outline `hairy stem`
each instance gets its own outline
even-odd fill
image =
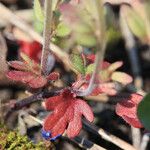
[[[46,98],[47,98],[58,95],[61,91],[61,89],[59,90],[48,91],[44,91],[37,93],[36,93],[28,97],[21,100],[17,100],[13,105],[11,108],[11,110],[16,110],[21,109],[21,108],[31,104],[32,103],[40,101],[42,101]]]
[[[47,67],[48,58],[49,52],[49,48],[51,36],[50,37],[51,33],[51,29],[52,13],[52,0],[45,0],[45,7],[44,5],[45,9],[44,8],[45,12],[45,18],[44,25],[43,40],[43,47],[42,51],[41,64],[42,74],[46,75],[48,74]]]
[[[106,45],[106,41],[105,28],[105,20],[103,10],[103,6],[101,1],[97,0],[92,1],[94,2],[97,9],[95,10],[97,10],[96,23],[96,29],[97,29],[95,33],[95,35],[97,39],[97,50],[95,62],[94,61],[95,66],[92,76],[90,80],[88,88],[86,90],[80,91],[77,93],[77,95],[82,96],[87,96],[92,92],[95,87],[95,84],[94,84],[96,77],[100,70],[99,65],[100,63],[101,65],[104,58],[105,49]]]
[[[42,44],[43,37],[38,33],[36,32],[35,31],[29,24],[19,17],[11,11],[1,3],[0,4],[0,10],[1,14],[5,14],[0,18],[3,19],[5,21],[6,21],[11,24],[12,24],[18,28],[25,33],[27,33],[33,40],[37,41]],[[53,43],[51,42],[49,46],[49,47],[52,52],[53,53],[62,61],[64,65],[67,70],[72,70],[72,66],[70,64],[69,55],[59,47]]]

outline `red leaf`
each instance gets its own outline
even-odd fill
[[[115,83],[111,82],[107,82],[109,83],[103,83],[99,84],[99,87],[98,85],[97,90],[99,90],[99,93],[105,93],[111,96],[116,95],[117,92],[115,88]]]
[[[88,54],[90,55],[86,55],[86,58],[92,63],[94,63],[95,59],[95,54]],[[102,69],[104,69],[108,68],[111,64],[109,62],[105,61],[103,61],[102,65]]]
[[[58,80],[60,76],[59,73],[55,72],[53,72],[49,74],[47,78],[47,80]]]
[[[111,95],[116,95],[117,92],[115,88],[115,83],[112,82],[100,83],[98,80],[94,82],[97,84],[97,85],[90,95],[93,96],[95,96],[103,93],[113,96]],[[90,77],[91,79],[90,75],[86,75],[86,79],[85,81],[81,78],[78,79],[78,81],[74,82],[72,85],[73,88],[80,90],[84,90],[88,88]]]
[[[9,61],[8,64],[13,68],[19,70],[28,70],[28,68],[25,62],[17,61]]]
[[[22,53],[20,54],[22,59],[23,59],[23,62],[27,65],[25,66],[29,69],[27,70],[30,71],[40,75],[41,73],[41,69],[40,65],[33,60],[27,55],[24,53]]]
[[[102,66],[101,68],[104,69],[108,68],[111,64],[109,62],[105,61],[103,61]]]
[[[46,110],[54,110],[57,105],[63,101],[63,99],[60,99],[60,96],[55,96],[52,98],[50,98],[45,101],[45,106]]]
[[[20,70],[18,71],[10,71],[6,74],[8,78],[9,78],[15,81],[19,81],[29,85],[32,88],[41,88],[45,86],[47,84],[48,80],[57,80],[59,77],[59,73],[53,72],[48,76],[44,77],[46,76],[41,75],[41,69],[39,65],[39,64],[32,60],[26,55],[25,56],[22,52],[22,57],[24,61],[23,62],[19,61],[13,61],[9,62],[9,65],[15,69]]]
[[[143,126],[139,120],[137,116],[137,107],[139,103],[142,99],[143,97],[141,95],[137,94],[132,94],[129,98],[119,102],[118,104],[117,102],[116,111],[117,115],[121,116],[126,122],[133,126],[137,128],[142,128]]]
[[[9,78],[15,81],[19,81],[24,83],[28,85],[32,88],[41,88],[45,86],[47,84],[48,80],[55,80],[59,78],[59,74],[55,72],[51,73],[50,75],[46,77],[41,75],[41,69],[39,65],[39,64],[32,60],[26,55],[25,56],[22,52],[22,57],[24,61],[23,62],[19,61],[13,61],[9,62],[9,65],[15,69],[20,70],[18,71],[10,71],[5,75]]]
[[[30,72],[16,71],[9,71],[6,75],[7,77],[15,81],[19,81],[27,84],[31,87],[34,88],[39,88],[45,86],[47,83],[47,79],[43,78],[45,77],[35,75],[35,74]]]
[[[116,81],[122,83],[124,85],[126,85],[132,82],[133,80],[131,76],[126,73],[118,71],[115,71],[123,65],[123,62],[122,61],[118,61],[111,64],[109,62],[105,61],[104,61],[100,64],[99,68],[100,67],[99,77],[97,77],[99,80],[99,82],[103,82]],[[95,57],[95,55],[93,54],[89,54],[91,55],[87,55],[86,58],[92,62],[89,63],[94,63]],[[115,91],[112,91],[112,92],[111,96],[112,94],[115,95],[112,93],[115,93]]]
[[[99,85],[95,87],[95,88],[90,95],[92,96],[96,96],[100,94],[104,93],[111,96],[116,95],[117,91],[116,92],[115,87],[112,87],[110,86],[111,84],[114,85],[114,83],[100,83]],[[88,84],[85,84],[79,89],[82,90],[80,89],[84,90],[88,88]]]
[[[91,122],[93,121],[94,117],[91,109],[86,102],[80,99],[76,99],[71,92],[67,89],[65,89],[59,96],[55,96],[50,98],[46,100],[45,104],[47,109],[49,110],[53,110],[53,113],[51,114],[45,119],[43,129],[47,132],[51,132],[51,136],[49,137],[50,139],[55,137],[58,135],[63,134],[65,130],[66,130],[68,137],[70,137],[71,138],[76,136],[80,131],[82,127],[81,119],[82,115],[88,120]]]
[[[30,87],[35,88],[39,88],[44,87],[47,83],[47,79],[45,77],[41,76],[36,76],[38,77],[35,76],[33,80],[32,80],[28,83]]]
[[[24,83],[27,83],[33,79],[34,79],[35,75],[34,77],[33,73],[29,72],[17,71],[9,71],[6,75],[7,77],[11,79],[16,81],[20,81]]]
[[[19,41],[20,47],[20,51],[24,53],[30,57],[32,59],[37,62],[40,60],[41,52],[41,44],[35,41],[31,42],[25,41]]]
[[[132,93],[131,98],[130,100],[134,103],[138,105],[141,101],[143,98],[144,97],[138,94],[133,94]]]
[[[92,64],[95,60],[95,54],[88,54],[90,55],[86,55],[86,58],[92,62]]]

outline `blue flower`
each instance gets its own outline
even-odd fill
[[[60,134],[52,138],[51,137],[51,132],[49,131],[42,130],[42,134],[43,138],[45,138],[47,140],[54,141],[62,135]]]
[[[48,132],[44,130],[42,130],[42,134],[43,138],[47,139],[46,140],[50,139],[51,136],[51,132]]]
[[[52,138],[50,138],[50,141],[54,141],[60,137],[62,135],[60,134]]]

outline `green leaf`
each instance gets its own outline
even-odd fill
[[[107,30],[106,34],[107,36],[107,39],[108,43],[107,41],[108,45],[115,43],[117,43],[121,37],[121,36],[120,32],[115,29],[116,28],[111,27]]]
[[[82,34],[77,32],[75,33],[76,39],[78,44],[89,47],[92,47],[96,45],[96,39],[92,34],[86,33],[82,33]]]
[[[141,15],[139,15],[134,11],[131,9],[126,9],[127,11],[127,18],[126,16],[127,22],[129,27],[133,33],[133,34],[139,38],[145,38],[147,36],[146,27],[144,21],[140,16]]]
[[[96,42],[96,39],[93,30],[94,26],[94,22],[93,20],[87,11],[82,7],[71,5],[66,3],[61,5],[60,6],[60,11],[62,15],[62,19],[67,26],[69,27],[73,34],[77,43],[84,46],[90,47],[95,46]]]
[[[79,54],[72,54],[70,58],[71,58],[71,60],[72,64],[76,71],[77,70],[79,73],[84,74],[85,74],[85,71],[84,60],[83,60],[81,55]]]
[[[43,11],[40,3],[39,0],[34,0],[34,8],[33,6],[34,10],[35,17],[36,17],[38,21],[44,22],[44,12]]]
[[[146,129],[150,130],[150,93],[146,95],[143,99],[138,106],[138,110],[137,113],[140,120]]]
[[[63,37],[69,35],[71,31],[65,24],[61,22],[62,23],[59,23],[56,29],[56,35],[60,37]]]
[[[94,64],[91,64],[87,66],[86,69],[86,74],[91,74],[94,70]]]
[[[35,22],[34,20],[34,25],[33,23],[34,28],[38,33],[42,33],[43,32],[44,24],[41,22],[36,20]]]

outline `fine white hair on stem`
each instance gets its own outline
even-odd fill
[[[94,65],[94,70],[91,76],[91,78],[87,89],[83,90],[81,90],[77,91],[77,95],[80,96],[86,96],[90,95],[94,88],[95,88],[94,83],[97,75],[101,68],[99,68],[99,64],[102,63],[104,56],[106,45],[105,24],[105,21],[104,14],[102,1],[97,0],[93,0],[93,2],[95,5],[96,10],[97,14],[96,19],[97,17],[96,22],[96,30],[95,34],[97,41],[96,49],[97,48],[96,58],[94,63],[95,67]]]
[[[44,8],[45,18],[44,24],[43,39],[43,46],[42,51],[41,62],[41,66],[42,72],[44,75],[48,75],[49,73],[49,69],[50,71],[53,66],[50,66],[50,70],[48,67],[49,55],[53,55],[51,53],[51,51],[49,51],[49,48],[51,36],[51,29],[52,13],[52,0],[45,0]],[[54,62],[50,64],[54,64],[55,61],[53,61],[54,59],[54,57],[52,56],[50,57],[53,57],[51,60],[52,61]]]

